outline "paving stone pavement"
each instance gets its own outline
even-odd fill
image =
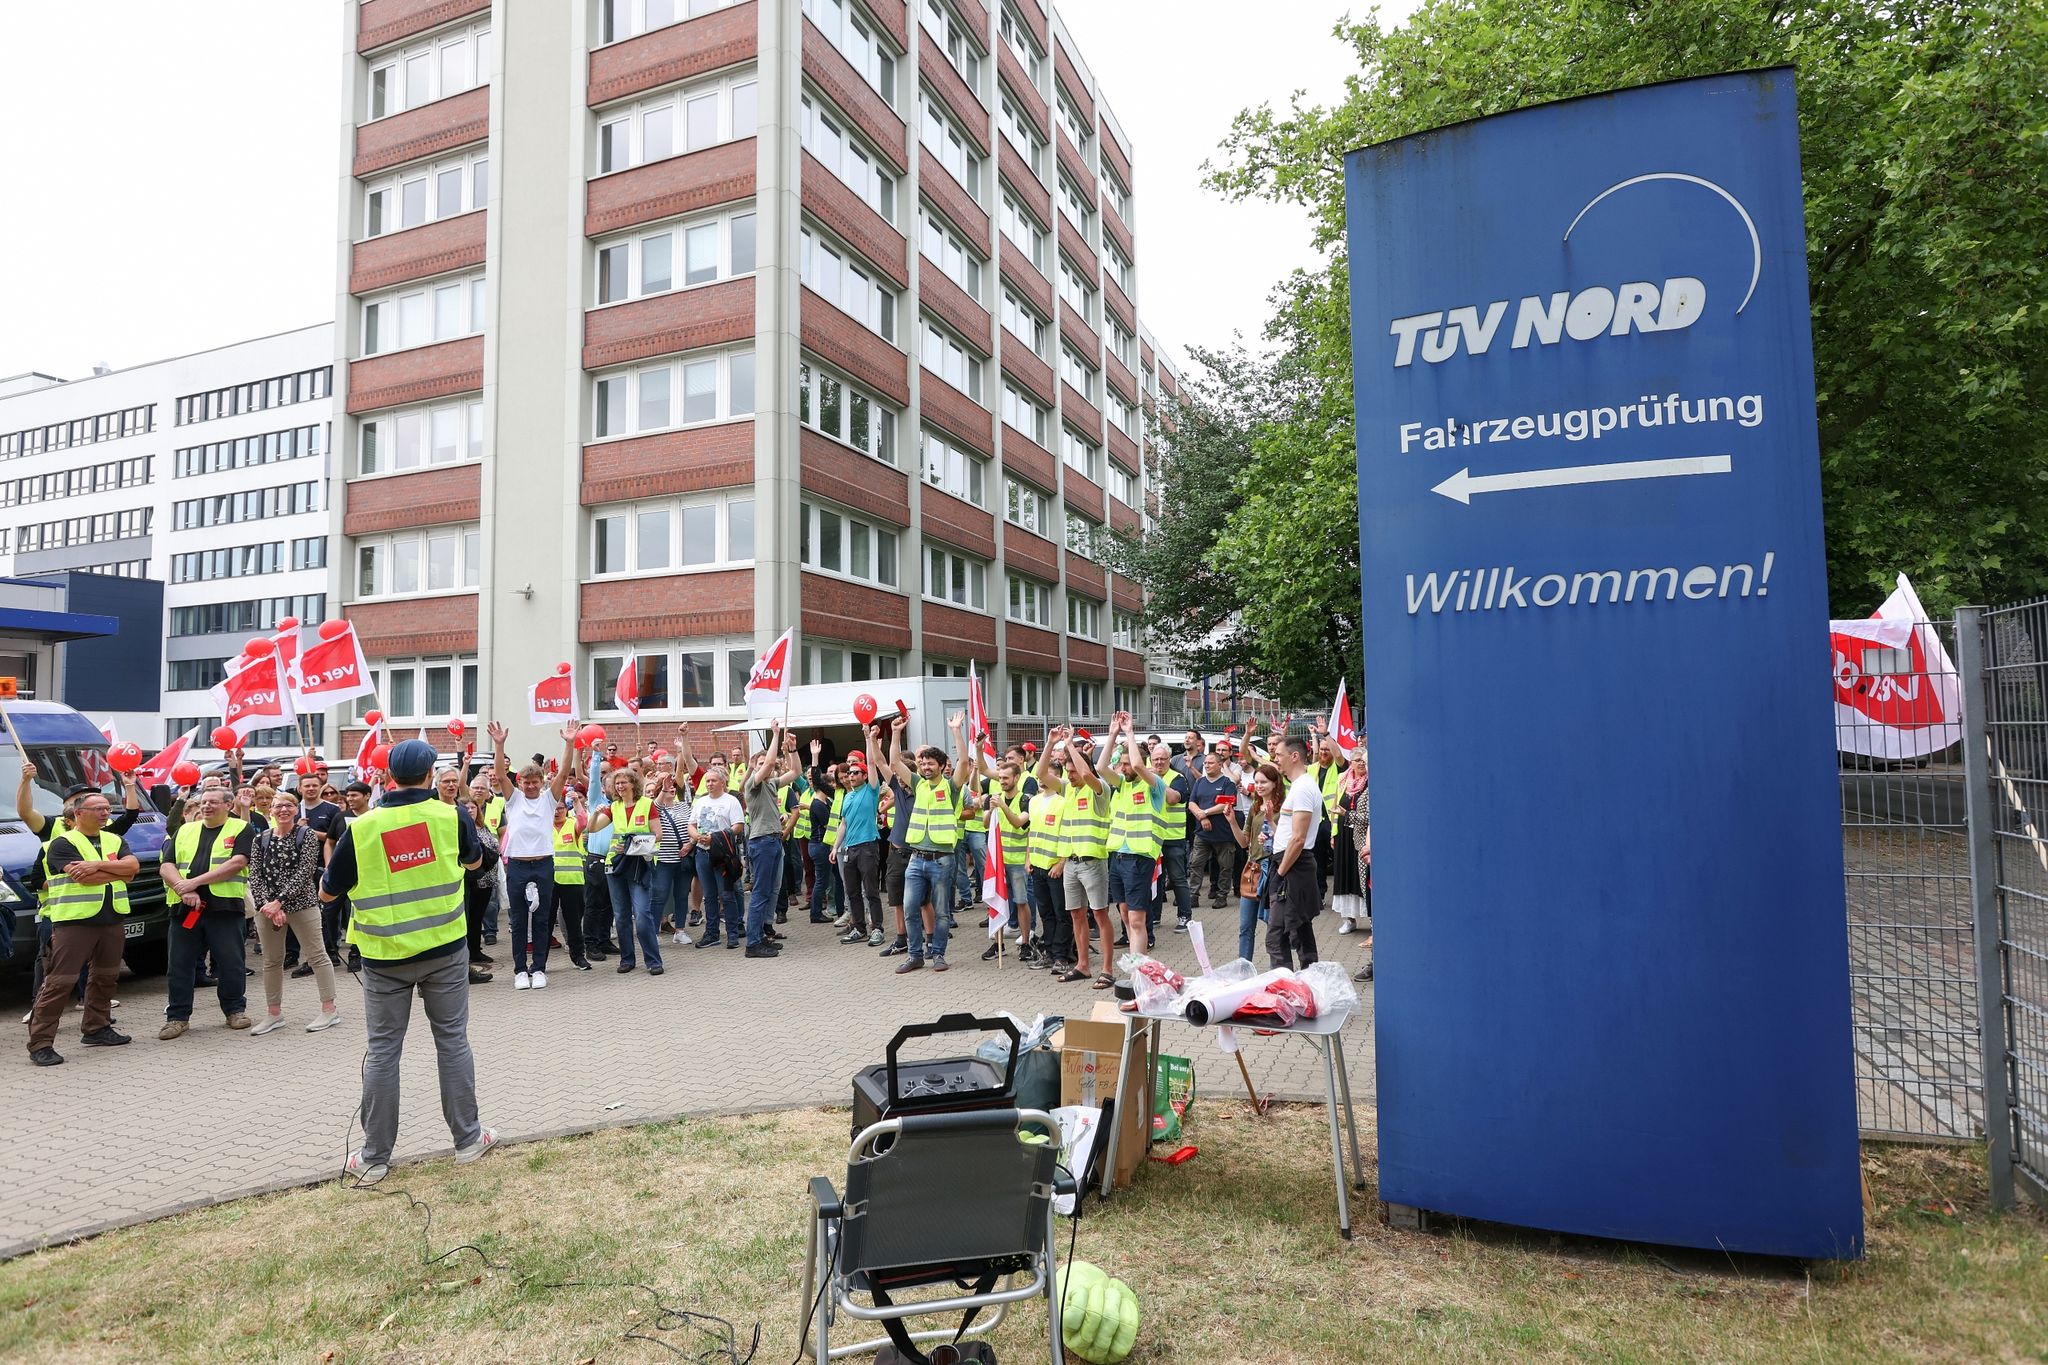
[[[896,1028],[952,1012],[1084,1015],[1103,994],[1020,966],[977,962],[987,937],[963,918],[948,972],[895,975],[872,948],[839,945],[828,929],[794,917],[785,928],[792,945],[779,961],[746,960],[739,951],[664,947],[667,974],[617,976],[612,961],[579,973],[558,953],[545,991],[512,990],[509,937],[500,936],[498,980],[472,993],[471,1026],[483,1120],[510,1142],[695,1114],[848,1104],[853,1073],[880,1060]],[[67,1064],[39,1070],[25,1060],[26,982],[0,987],[15,1050],[0,1063],[0,1259],[32,1248],[237,1197],[316,1181],[337,1172],[350,1143],[364,1042],[355,978],[341,977],[342,1024],[317,1035],[302,1030],[317,1008],[312,979],[286,980],[285,1013],[292,1026],[259,1039],[223,1027],[210,990],[198,993],[193,1030],[176,1042],[157,1042],[165,992],[162,978],[123,982],[119,1023],[136,1041],[119,1050],[79,1047],[75,1012],[67,1015],[57,1042]],[[403,1061],[399,1161],[447,1152],[451,1141],[439,1111],[430,1033],[417,1011]],[[1283,1098],[1322,1099],[1321,1053],[1301,1038],[1245,1036],[1246,1058],[1260,1087]],[[1211,1033],[1168,1024],[1163,1048],[1195,1059],[1200,1094],[1241,1097],[1242,1079]],[[1374,1096],[1370,985],[1344,1038],[1354,1098],[1367,1106]],[[1325,952],[1350,968],[1363,954],[1327,916]],[[1181,970],[1196,970],[1188,938],[1165,932],[1158,955]],[[1229,954],[1235,911],[1204,911],[1212,945]],[[261,974],[250,979],[252,1014],[261,1015]]]

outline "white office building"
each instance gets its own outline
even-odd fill
[[[198,724],[209,730],[218,719],[207,693],[246,639],[295,614],[309,626],[327,615],[329,523],[325,505],[330,469],[333,327],[323,324],[165,360],[68,380],[35,372],[0,380],[0,576],[24,577],[69,570],[158,579],[164,584],[163,670],[158,711],[114,716],[123,736],[151,748]],[[254,735],[252,745],[284,744],[289,735]]]

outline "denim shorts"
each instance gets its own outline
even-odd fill
[[[1110,904],[1107,864],[1103,860],[1071,857],[1066,859],[1063,877],[1066,904],[1069,911],[1107,909]]]

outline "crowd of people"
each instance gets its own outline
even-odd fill
[[[162,877],[171,909],[164,1042],[189,1031],[197,990],[213,988],[226,1027],[263,1035],[282,1029],[286,980],[312,978],[318,1006],[303,1027],[318,1032],[337,1022],[336,974],[362,972],[362,936],[348,928],[354,862],[346,834],[382,806],[431,800],[451,809],[461,858],[462,975],[472,988],[496,981],[508,954],[514,991],[546,989],[560,950],[573,971],[664,974],[676,949],[725,949],[772,961],[784,952],[791,913],[832,929],[831,942],[876,951],[899,974],[949,971],[948,948],[963,915],[981,930],[988,835],[997,833],[1013,950],[1022,966],[1103,991],[1116,986],[1118,949],[1147,954],[1172,900],[1175,932],[1185,932],[1200,908],[1237,910],[1237,955],[1256,960],[1262,922],[1266,965],[1304,967],[1319,959],[1315,922],[1326,906],[1367,951],[1356,975],[1371,979],[1370,817],[1365,750],[1345,756],[1319,725],[1302,733],[1186,734],[1177,750],[1118,712],[1101,738],[1069,725],[1000,751],[950,716],[950,744],[906,747],[903,716],[865,726],[859,746],[841,757],[770,724],[760,750],[696,753],[688,726],[672,742],[583,750],[576,726],[564,727],[560,755],[510,766],[507,727],[491,724],[492,759],[472,774],[469,754],[445,758],[418,786],[338,780],[309,753],[289,779],[278,764],[245,771],[239,754],[192,789],[143,791],[124,776],[121,811],[95,786],[72,789],[61,817],[46,821],[29,802],[35,767],[24,764],[17,811],[47,845],[36,872],[46,886],[29,1048],[39,1064],[53,1064],[55,1027],[69,995],[85,1000],[82,1042],[121,1045],[110,1014],[128,882],[140,869],[120,835],[149,803],[167,818]],[[251,956],[261,960],[265,1012],[250,1018]],[[982,959],[1007,950],[992,937]]]

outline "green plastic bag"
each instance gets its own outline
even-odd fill
[[[1184,1118],[1195,1097],[1195,1078],[1191,1061],[1187,1058],[1162,1054],[1158,1056],[1155,1070],[1152,1124],[1153,1140],[1159,1142],[1178,1142],[1181,1138]]]

